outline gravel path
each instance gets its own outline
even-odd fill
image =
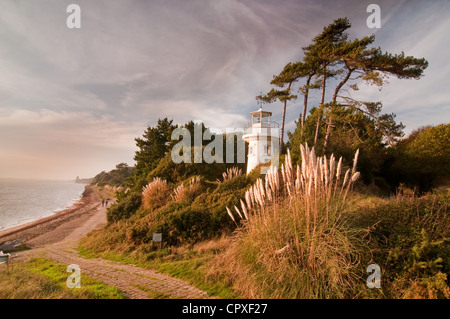
[[[123,294],[133,299],[172,298],[193,299],[208,298],[207,293],[196,288],[183,281],[152,270],[99,258],[87,259],[80,256],[77,250],[79,240],[91,231],[106,224],[106,209],[98,203],[96,194],[92,191],[90,201],[83,206],[85,213],[65,223],[62,223],[46,232],[25,241],[34,248],[15,254],[14,260],[26,260],[32,257],[44,257],[65,265],[74,264],[78,265],[82,273],[121,290]],[[90,209],[85,209],[88,204]]]

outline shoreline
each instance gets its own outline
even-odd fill
[[[10,232],[13,233],[16,231],[20,231],[32,227],[41,222],[43,222],[47,220],[51,220],[52,218],[56,218],[58,214],[62,214],[71,208],[75,205],[81,200],[82,200],[85,195],[86,190],[86,186],[85,188],[80,196],[80,198],[78,199],[69,206],[61,210],[57,210],[55,211],[50,215],[39,218],[35,220],[28,221],[22,224],[12,226],[5,229],[0,229],[0,240],[6,234]]]
[[[15,241],[21,244],[25,244],[31,248],[59,241],[68,235],[67,231],[76,228],[81,224],[95,212],[96,212],[98,207],[101,207],[101,201],[91,185],[86,185],[80,199],[71,206],[61,211],[57,212],[52,215],[30,222],[0,231],[0,247],[8,242]]]

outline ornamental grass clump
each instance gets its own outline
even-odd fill
[[[260,178],[246,191],[244,200],[240,200],[240,207],[227,208],[227,212],[236,224],[242,225],[237,232],[233,243],[224,255],[224,267],[235,283],[234,286],[247,298],[339,298],[347,296],[354,283],[358,259],[356,235],[345,222],[346,201],[353,183],[360,177],[356,169],[359,150],[355,154],[352,168],[345,170],[342,158],[337,161],[332,154],[330,158],[315,156],[314,149],[301,145],[301,165],[293,166],[289,150],[280,171],[271,166],[264,179]]]
[[[166,180],[156,177],[150,183],[143,187],[142,194],[142,204],[145,209],[160,207],[165,205],[168,199],[171,192],[172,192],[172,188],[168,185]]]
[[[219,184],[226,181],[233,179],[235,177],[242,175],[242,169],[240,169],[237,167],[233,167],[231,168],[227,168],[227,170],[226,171],[222,173],[222,176],[223,180],[217,179],[217,181]]]
[[[192,202],[195,198],[197,196],[204,190],[203,185],[202,185],[200,176],[194,176],[194,177],[190,179],[188,183],[182,183],[177,187],[173,190],[173,194],[171,196],[174,201],[177,202],[187,201]]]

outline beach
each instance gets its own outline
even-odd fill
[[[25,244],[28,249],[11,253],[11,271],[14,272],[14,264],[23,263],[34,257],[42,257],[64,265],[76,265],[80,267],[82,273],[119,289],[127,298],[140,299],[154,298],[155,294],[165,296],[169,298],[186,298],[191,299],[208,298],[207,293],[195,287],[180,279],[174,278],[151,269],[144,269],[132,264],[125,264],[100,258],[85,258],[78,253],[78,241],[92,231],[105,226],[107,222],[106,217],[106,207],[102,207],[101,200],[95,189],[91,186],[86,186],[82,198],[71,207],[53,215],[36,221],[0,232],[0,249],[7,252],[21,249]]]
[[[101,205],[101,201],[92,186],[85,186],[85,189],[80,199],[70,207],[64,210],[47,217],[22,225],[0,231],[0,250],[7,250],[13,246],[17,246],[25,244],[28,248],[33,248],[59,242],[63,240],[77,229],[84,226],[88,220],[95,215],[98,215],[94,223],[90,222],[90,227],[84,229],[88,231],[106,224],[106,210]]]

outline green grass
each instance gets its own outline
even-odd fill
[[[0,272],[0,298],[3,299],[125,299],[124,295],[117,288],[109,286],[87,276],[81,272],[81,288],[67,288],[67,279],[70,274],[67,270],[67,266],[53,262],[47,259],[41,258],[34,258],[25,263],[18,263],[10,265],[9,272],[5,270]]]
[[[170,296],[165,294],[151,289],[145,286],[143,286],[138,284],[133,286],[147,293],[148,297],[151,299],[171,299],[171,297]]]
[[[206,291],[209,295],[227,299],[233,299],[239,297],[226,282],[208,277],[208,265],[213,256],[192,257],[182,260],[165,262],[161,261],[154,263],[154,266],[158,271],[166,273],[176,278],[182,279],[202,290]]]
[[[144,268],[156,270],[162,273],[165,273],[173,277],[181,279],[201,290],[206,291],[208,295],[220,298],[239,298],[239,295],[233,291],[229,281],[221,277],[211,275],[210,271],[211,263],[218,252],[215,248],[204,251],[197,251],[196,248],[174,248],[175,251],[169,248],[165,248],[157,251],[145,252],[122,253],[114,251],[95,252],[95,251],[82,245],[78,249],[79,253],[86,258],[96,258],[100,257],[106,259],[134,265]]]

